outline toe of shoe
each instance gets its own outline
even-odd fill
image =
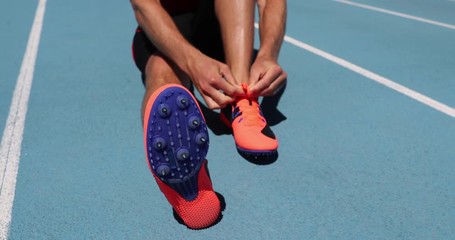
[[[174,208],[177,213],[181,218],[185,224],[187,226],[192,229],[201,229],[209,227],[215,223],[216,223],[221,213],[221,206],[220,201],[217,196],[215,192],[211,191],[200,191],[198,196],[195,200],[191,201],[187,201],[183,199]]]
[[[248,131],[244,131],[241,135],[234,135],[235,141],[237,146],[241,148],[246,150],[259,151],[273,151],[277,149],[278,147],[278,143],[277,139],[271,138],[266,136],[262,134],[257,134],[257,130],[256,132],[252,131],[250,134]]]

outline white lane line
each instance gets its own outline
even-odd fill
[[[293,38],[285,35],[285,41],[303,49],[328,60],[352,71],[364,76],[369,79],[370,79],[387,87],[407,96],[432,108],[448,115],[455,118],[455,109],[422,94],[397,83],[391,80],[377,74],[352,63],[316,48]]]
[[[15,192],[16,184],[16,179],[18,171],[21,151],[21,147],[29,98],[34,72],[36,59],[39,45],[42,27],[46,4],[46,0],[40,0],[38,4],[32,28],[29,37],[26,50],[21,67],[14,92],[9,112],[0,147],[0,235],[0,239],[7,239],[8,235]]]
[[[396,91],[409,97],[434,109],[455,118],[455,108],[450,107],[443,103],[437,101],[422,94],[377,74],[366,69],[356,65],[343,59],[326,52],[293,38],[286,35],[283,40],[289,43],[328,60],[363,76]],[[255,28],[259,28],[259,23],[254,23]]]
[[[437,101],[420,93],[408,88],[393,81],[377,74],[352,63],[326,52],[293,38],[286,35],[283,40],[296,46],[339,65],[387,87],[398,92],[407,96],[415,100],[436,110],[455,118],[455,109],[447,105]],[[259,26],[256,22],[254,27],[259,28]]]
[[[450,24],[436,21],[419,17],[394,11],[389,10],[372,6],[353,2],[352,1],[344,0],[333,0],[336,2],[358,7],[388,14],[400,17],[417,21],[422,22],[433,25],[455,30],[455,25]]]

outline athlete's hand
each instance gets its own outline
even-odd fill
[[[264,96],[270,96],[276,94],[285,84],[287,76],[286,72],[282,69],[274,59],[263,57],[258,56],[252,66],[250,71],[249,86],[249,95],[253,97]]]
[[[196,58],[194,58],[188,68],[187,72],[193,83],[198,90],[210,109],[219,109],[224,107],[234,101],[235,97],[243,94],[243,91],[241,87],[235,84],[235,80],[228,66],[225,64],[201,54]]]

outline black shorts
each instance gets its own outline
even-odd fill
[[[224,54],[219,24],[215,14],[213,0],[201,0],[197,10],[194,12],[183,13],[175,15],[171,15],[178,28],[185,38],[204,54],[220,61],[224,62]],[[141,77],[144,84],[145,79],[145,67],[150,56],[157,53],[157,49],[150,41],[143,30],[139,27],[137,27],[133,40],[132,49],[133,58],[136,65],[141,72]]]

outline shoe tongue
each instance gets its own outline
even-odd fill
[[[241,98],[241,99],[237,101],[237,105],[243,106],[250,105],[251,105],[251,100],[247,98]]]
[[[256,98],[239,98],[241,99],[237,99],[237,101],[236,105],[239,106],[245,107],[252,106],[256,106],[260,105],[258,103],[258,99]]]

